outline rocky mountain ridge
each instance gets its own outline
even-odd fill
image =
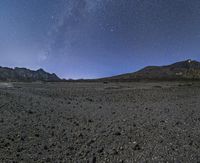
[[[13,69],[11,68],[4,67],[0,67],[0,81],[60,81],[61,79],[55,74],[54,73],[52,74],[49,73],[44,71],[43,69],[39,69],[35,71],[27,69],[28,68],[19,68],[17,67]]]

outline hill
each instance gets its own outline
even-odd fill
[[[118,81],[124,80],[129,81],[136,80],[200,80],[200,62],[191,60],[189,58],[189,60],[178,62],[170,65],[162,66],[149,66],[142,69],[138,71],[133,73],[129,73],[111,77],[107,78],[104,78],[104,80],[120,80]]]

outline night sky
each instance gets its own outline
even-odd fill
[[[0,66],[13,67],[25,67],[36,70],[42,68],[50,72],[54,72],[59,76],[63,78],[95,78],[114,75],[129,72],[133,72],[147,65],[162,65],[188,59],[200,60],[200,0],[0,0]]]

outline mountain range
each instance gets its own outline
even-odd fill
[[[17,68],[17,67],[13,69],[11,68],[4,67],[0,67],[0,81],[60,81],[61,79],[55,74],[54,73],[52,74],[49,73],[44,71],[43,69],[39,69],[36,71],[31,70],[24,68]]]
[[[124,81],[129,81],[148,80],[200,80],[200,62],[193,60],[189,59],[184,61],[174,63],[174,64],[163,66],[149,66],[142,69],[138,71],[133,73],[129,73],[115,76],[106,78],[103,78],[103,80]]]
[[[77,80],[80,81],[130,81],[151,80],[166,81],[177,80],[200,80],[200,62],[193,60],[189,59],[184,61],[174,63],[174,64],[163,66],[148,66],[136,72],[119,75],[95,80]],[[68,80],[63,80],[59,78],[55,73],[51,74],[41,69],[35,71],[24,68],[13,68],[15,69],[4,67],[0,67],[0,81],[55,81],[66,81]],[[71,80],[69,81],[73,81],[75,80]]]

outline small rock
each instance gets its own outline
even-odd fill
[[[6,147],[10,146],[10,143],[9,142],[5,144],[4,147]]]
[[[98,149],[97,151],[98,153],[102,153],[104,150],[103,146],[102,148]]]
[[[35,137],[39,137],[39,134],[35,134]]]
[[[96,157],[94,155],[91,160],[91,163],[96,163]]]
[[[48,150],[48,148],[45,144],[44,149],[44,150]]]
[[[93,102],[94,101],[90,98],[86,98],[87,101]]]
[[[74,150],[74,147],[70,147],[72,146],[68,147],[68,148],[70,151]]]
[[[132,149],[137,150],[141,150],[141,148],[139,144],[136,144],[134,148]]]
[[[120,136],[122,134],[119,132],[115,132],[114,135],[116,136]]]
[[[90,119],[89,118],[88,122],[91,123],[94,121]]]
[[[33,114],[34,112],[32,110],[28,110],[28,114]]]
[[[83,138],[83,134],[81,132],[78,136],[78,137]]]
[[[19,147],[18,149],[17,147],[17,152],[19,152],[19,153],[23,151],[24,149]]]

